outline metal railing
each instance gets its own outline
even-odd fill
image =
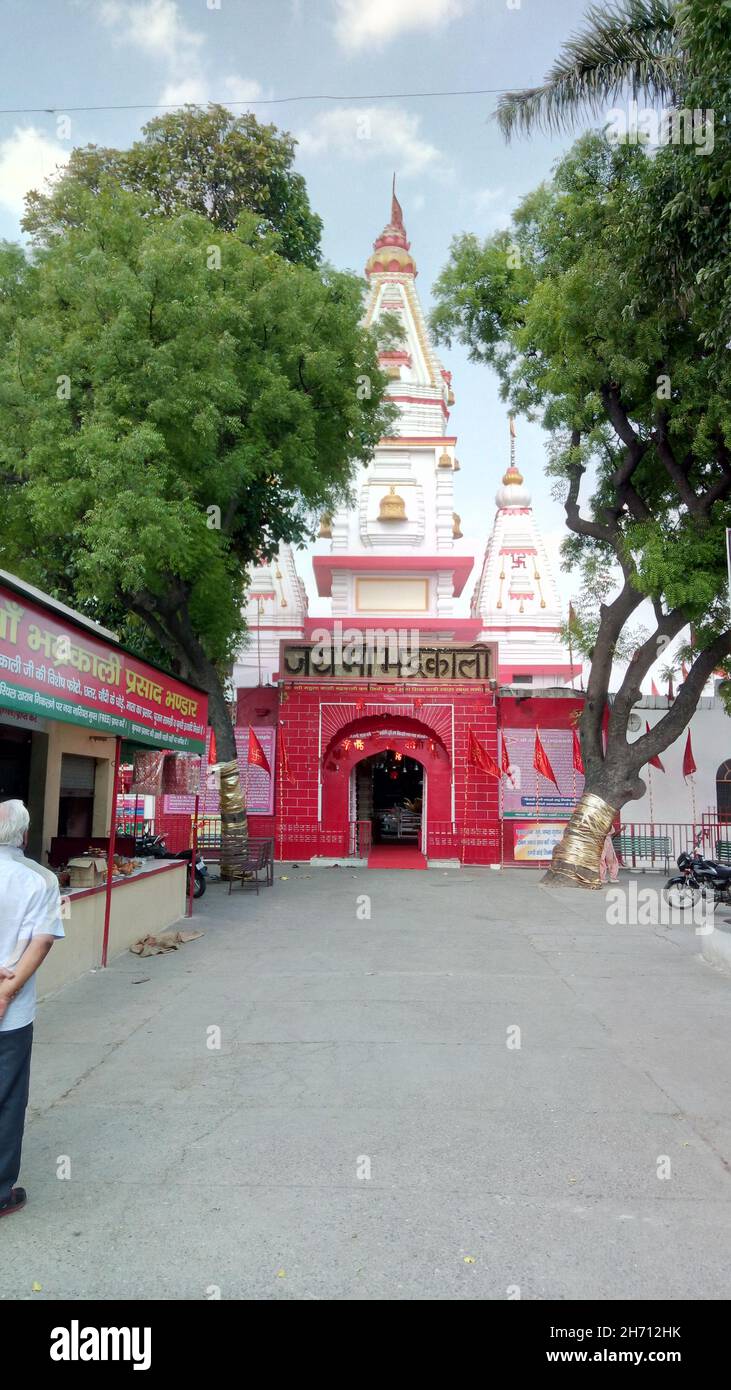
[[[622,822],[619,831],[613,835],[613,842],[620,861],[627,868],[639,868],[663,871],[668,867],[672,869],[679,855],[684,852],[691,852],[700,839],[700,852],[712,859],[721,859],[728,863],[731,855],[731,825],[705,816],[701,820],[693,822]]]
[[[372,825],[370,820],[352,820],[349,825],[348,857],[366,859],[370,853],[372,845]]]

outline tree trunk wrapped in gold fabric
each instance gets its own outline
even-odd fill
[[[582,795],[563,834],[562,839],[553,851],[551,866],[543,881],[597,889],[602,886],[599,871],[599,864],[605,839],[611,828],[617,814],[617,810],[594,793],[589,792]]]

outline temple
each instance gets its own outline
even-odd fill
[[[278,857],[329,860],[411,854],[426,862],[500,862],[505,853],[503,780],[484,770],[503,756],[498,730],[530,689],[569,697],[550,704],[568,730],[573,670],[561,638],[562,617],[558,594],[526,484],[516,462],[516,432],[512,418],[496,498],[496,512],[470,602],[468,584],[477,567],[463,540],[458,504],[460,463],[449,417],[454,403],[451,376],[434,350],[416,288],[417,269],[394,188],[389,222],[375,241],[364,271],[369,285],[363,317],[368,324],[387,314],[399,322],[402,332],[379,356],[398,413],[397,425],[353,479],[354,504],[322,517],[312,565],[318,595],[329,601],[329,613],[310,617],[306,591],[291,546],[282,545],[274,562],[252,569],[246,613],[249,640],[234,664],[238,724],[276,732],[276,769],[272,769],[271,812],[256,830],[276,839]],[[532,773],[525,813],[535,815],[543,804]],[[565,818],[577,792],[575,775],[564,797],[552,798]],[[510,753],[516,780],[524,750],[517,732]]]

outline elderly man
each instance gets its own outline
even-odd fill
[[[27,837],[30,815],[21,801],[11,800],[0,803],[0,1217],[21,1210],[27,1201],[24,1188],[15,1186],[19,1174],[24,1126],[29,1090],[30,1063],[36,998],[35,974],[56,939],[63,937],[58,881],[51,872],[25,857],[23,850]]]

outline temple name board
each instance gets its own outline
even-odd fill
[[[374,652],[361,645],[357,651],[349,652],[346,643],[339,652],[336,644],[288,644],[283,647],[280,675],[283,679],[341,680],[348,677],[383,682],[431,682],[471,681],[485,683],[493,679],[495,667],[493,649],[486,646],[424,646],[388,649]]]

